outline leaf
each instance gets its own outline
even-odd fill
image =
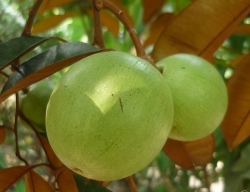
[[[3,88],[1,92],[0,99],[0,103],[13,94],[44,78],[78,61],[83,58],[99,51],[98,49],[88,44],[79,42],[71,42],[69,43],[65,43],[57,45],[35,56],[24,63],[18,67],[18,70],[13,73],[9,78]]]
[[[25,178],[26,190],[28,192],[54,192],[53,188],[49,184],[46,180],[34,171],[32,170],[29,171],[29,172],[25,174]]]
[[[186,142],[176,141],[177,140],[168,139],[164,147],[163,146],[163,150],[166,154],[168,156],[178,165],[183,168],[188,169],[194,168],[196,166],[201,166],[205,165],[209,162],[212,157],[213,152],[215,143],[213,134],[208,135],[208,136],[198,140]]]
[[[143,9],[143,23],[145,23],[145,24],[149,22],[156,13],[160,11],[165,2],[165,0],[156,0],[154,1],[144,0],[142,1]]]
[[[192,54],[199,55],[204,58],[211,61],[213,58],[213,54],[226,39],[233,31],[236,26],[249,14],[250,8],[250,1],[244,0],[223,0],[218,1],[214,0],[206,1],[208,0],[198,0],[192,2],[189,6],[180,13],[167,28],[165,28],[161,35],[158,39],[155,45],[152,55],[153,59],[157,62],[163,58],[177,53],[188,53]]]
[[[96,191],[101,192],[111,192],[109,189],[105,188],[100,185],[99,185],[95,182],[91,180],[87,180],[87,188],[86,192],[98,192]]]
[[[41,20],[34,24],[32,31],[32,34],[35,34],[42,33],[51,29],[58,25],[67,18],[77,16],[77,14],[73,12],[69,12],[62,15],[52,15],[49,17]]]
[[[174,19],[175,15],[171,13],[164,13],[160,15],[159,15],[155,21],[150,25],[150,30],[149,28],[150,33],[148,37],[143,45],[145,47],[146,47],[152,44],[156,44],[155,43],[162,32],[171,22]]]
[[[39,134],[40,135],[36,135],[38,136],[42,146],[44,150],[49,162],[52,166],[53,168],[58,169],[62,167],[63,166],[64,166],[63,164],[56,155],[52,149],[50,144],[47,139],[48,138],[46,138]]]
[[[0,126],[0,146],[3,142],[4,143],[6,136],[6,129],[2,126]]]
[[[0,183],[1,183],[0,187],[0,191],[6,191],[16,182],[24,175],[36,166],[16,166],[14,167],[8,168],[1,170],[0,171]]]
[[[240,157],[237,160],[232,166],[232,172],[241,172],[246,170],[250,170],[250,144],[247,145],[247,146],[242,149],[240,153]]]
[[[78,188],[74,179],[73,174],[69,169],[65,169],[59,176],[59,177],[57,181],[60,191],[61,192],[68,192],[70,188],[70,192],[78,192]]]
[[[236,28],[235,29],[233,32],[235,34],[250,34],[250,24],[243,24],[245,25],[240,25]]]
[[[0,70],[4,68],[8,64],[15,59],[20,57],[27,53],[29,51],[33,49],[45,41],[49,40],[51,38],[46,38],[34,36],[23,36],[21,37],[16,38],[9,40],[10,41],[0,43],[0,54],[1,52],[0,61]]]
[[[249,137],[250,133],[250,88],[250,54],[247,54],[238,64],[233,74],[227,83],[228,92],[228,96],[229,102],[227,112],[221,125],[221,128],[229,149],[231,150],[237,146],[241,143],[247,138]]]
[[[75,1],[76,0],[52,0],[54,1],[48,0],[43,0],[43,2],[39,8],[38,13],[38,14],[42,15],[45,11],[52,10],[53,8],[62,6]],[[81,0],[84,1],[86,0]]]

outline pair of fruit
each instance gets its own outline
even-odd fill
[[[161,73],[146,61],[126,53],[118,52],[106,52],[90,56],[73,65],[69,71],[63,76],[51,95],[47,108],[46,125],[48,138],[53,149],[63,163],[74,171],[88,178],[99,180],[113,180],[122,178],[137,172],[153,160],[162,148],[168,137],[176,140],[187,141],[198,139],[210,134],[220,123],[225,113],[227,105],[227,97],[226,88],[222,79],[214,67],[204,60],[195,56],[183,54],[173,55],[162,60],[156,64]]]

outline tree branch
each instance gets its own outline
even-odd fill
[[[32,26],[37,12],[41,4],[42,4],[43,0],[36,0],[35,4],[33,6],[29,12],[29,16],[23,31],[21,35],[22,36],[30,36],[31,34]]]

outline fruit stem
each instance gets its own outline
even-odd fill
[[[136,50],[137,56],[142,58],[146,60],[152,64],[153,66],[154,64],[154,63],[151,57],[146,54],[142,45],[137,34],[135,29],[129,20],[123,12],[117,7],[113,4],[107,0],[95,0],[95,7],[99,10],[106,9],[113,13],[125,27],[129,34],[134,44]]]
[[[18,134],[17,127],[18,123],[16,122],[18,122],[19,106],[19,98],[18,94],[15,94],[16,98],[16,110],[15,114],[14,127],[15,140],[16,150],[16,155],[19,159],[25,163],[25,165],[29,165],[27,161],[22,157],[21,156],[19,149],[18,140]]]
[[[32,26],[37,12],[39,8],[43,1],[44,0],[37,0],[29,12],[29,16],[23,31],[21,35],[22,36],[30,36],[31,34]]]
[[[96,45],[100,47],[98,48],[105,48],[105,46],[103,38],[102,28],[100,14],[100,10],[97,8],[100,2],[97,0],[92,0],[92,6],[94,21],[94,38],[93,45]]]
[[[126,178],[127,181],[129,185],[131,192],[138,192],[136,185],[132,176],[130,176]]]

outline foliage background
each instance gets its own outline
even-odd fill
[[[198,191],[220,191],[235,192],[245,190],[250,191],[250,139],[246,139],[239,145],[229,152],[227,142],[220,128],[214,132],[215,140],[215,150],[209,163],[204,167],[197,167],[191,170],[184,169],[177,165],[162,151],[153,162],[140,172],[134,175],[134,179],[138,188],[138,192],[149,192],[154,191],[158,192],[173,191],[179,192]],[[34,34],[45,37],[57,36],[70,41],[80,41],[91,43],[93,39],[93,21],[89,9],[90,5],[89,1],[82,0],[76,1],[64,1],[54,1],[57,6],[48,10],[41,10],[37,17],[33,30]],[[149,7],[145,2],[140,0],[136,1],[128,0],[116,1],[111,1],[124,10],[124,13],[128,14],[135,27],[138,34],[145,47],[146,52],[150,53],[153,49],[155,42],[164,28],[171,24],[170,20],[178,16],[192,1],[190,0],[178,0],[156,1],[154,7]],[[247,15],[241,23],[244,27],[237,27],[218,49],[214,55],[213,62],[226,82],[229,80],[243,55],[249,54],[250,46],[250,15]],[[30,0],[0,0],[0,40],[4,42],[10,39],[20,36],[23,28],[28,17],[28,11],[34,2]],[[105,10],[102,16],[104,25],[103,30],[105,43],[106,47],[135,54],[133,44],[129,36],[124,27],[109,14]],[[19,125],[19,146],[22,156],[29,159],[32,164],[40,163],[46,161],[45,155],[43,151],[39,146],[39,142],[33,132],[23,127],[21,123]],[[7,131],[7,137],[4,143],[0,147],[0,169],[22,164],[15,156],[14,137],[12,133]],[[0,121],[1,125],[13,126],[14,121],[14,115],[15,111],[14,98],[12,97],[0,105]],[[125,180],[121,180],[110,183],[109,188],[114,191],[129,191],[129,186]],[[43,44],[22,58],[23,61],[57,43],[52,40]],[[25,190],[25,184],[24,179],[20,179],[9,191],[21,192]],[[54,180],[46,169],[39,168],[36,171],[50,181]],[[56,82],[65,70],[52,75],[50,79]],[[2,87],[6,80],[4,77],[0,77]],[[6,73],[10,73],[10,69],[5,69]],[[248,138],[250,131],[244,135]],[[212,26],[208,31],[213,30]],[[249,95],[250,90],[246,90]],[[187,25],[183,22],[183,26]]]

